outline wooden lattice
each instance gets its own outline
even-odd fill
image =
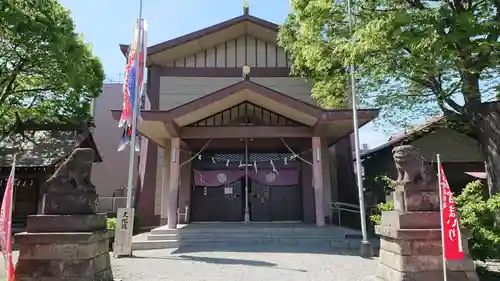
[[[304,126],[303,124],[261,107],[250,102],[246,101],[225,110],[212,115],[187,126],[191,127],[227,126]]]

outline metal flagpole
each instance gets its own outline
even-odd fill
[[[364,198],[364,194],[363,181],[361,173],[360,148],[358,119],[357,100],[355,81],[356,83],[354,72],[354,64],[355,63],[351,62],[350,67],[350,81],[351,87],[352,105],[353,121],[355,144],[355,149],[356,171],[358,190],[361,226],[362,233],[361,250],[361,255],[364,257],[370,257],[373,255],[373,251],[367,237],[366,216],[366,212]],[[352,22],[351,0],[347,0],[349,31],[351,35],[351,41],[353,37]]]
[[[141,50],[143,42],[143,37],[144,33],[143,31],[142,14],[143,0],[140,0],[139,15],[139,25],[137,45],[135,66],[136,72],[134,98],[133,110],[132,123],[131,129],[132,133],[130,144],[130,148],[129,167],[128,174],[127,191],[126,208],[131,208],[132,197],[133,181],[134,164],[135,152],[135,145],[137,137],[136,133],[138,109],[139,102],[141,98],[139,95],[140,84],[141,82],[138,78],[139,75],[140,59]]]
[[[441,232],[442,252],[443,272],[443,281],[447,281],[447,270],[445,252],[444,234],[443,215],[443,204],[442,199],[443,201],[442,193],[441,178],[442,176],[441,171],[441,167],[440,156],[441,155],[437,154],[438,174],[438,186],[439,190],[440,216]]]
[[[127,190],[126,208],[119,208],[117,214],[117,219],[118,219],[115,230],[115,236],[114,255],[117,257],[132,256],[132,242],[134,218],[134,210],[132,207],[132,198],[133,180],[134,166],[135,150],[137,138],[137,120],[140,101],[142,92],[140,92],[142,79],[139,78],[143,69],[141,69],[142,44],[144,44],[144,24],[142,20],[142,0],[140,0],[139,17],[138,21],[137,36],[134,40],[135,44],[137,44],[135,52],[135,63],[134,61],[135,73],[134,98],[132,106],[132,117],[130,146],[129,147],[130,151]]]

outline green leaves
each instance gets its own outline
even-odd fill
[[[353,22],[352,37],[349,31],[346,0],[331,1],[327,0],[291,0],[293,11],[280,29],[279,42],[292,56],[294,72],[317,82],[312,95],[325,107],[345,105],[347,81],[346,73],[352,63],[356,65],[357,83],[362,105],[381,107],[383,116],[387,121],[406,122],[405,116],[414,119],[416,112],[420,116],[432,115],[442,111],[449,115],[462,115],[470,120],[483,100],[497,93],[499,71],[500,45],[499,41],[500,29],[500,2],[492,0],[462,1],[426,1],[352,0]]]
[[[489,198],[487,190],[480,181],[475,181],[468,184],[459,196],[455,199],[460,216],[460,220],[461,224],[472,232],[471,247],[470,251],[473,258],[478,260],[495,259],[500,258],[500,249],[498,246],[500,242],[500,229],[496,222],[496,217],[500,210],[500,195],[496,195]]]
[[[375,211],[372,215],[369,216],[370,219],[374,225],[380,225],[381,222],[382,212],[387,211],[393,211],[395,208],[394,201],[390,200],[392,201],[384,202],[382,202],[378,204],[377,203],[377,207]]]
[[[79,124],[89,120],[89,110],[92,99],[100,95],[104,78],[104,74],[102,65],[98,58],[93,56],[91,46],[84,43],[80,35],[75,32],[75,27],[68,10],[64,9],[56,0],[5,0],[0,3],[0,135],[7,134],[20,125],[28,123],[72,123]]]

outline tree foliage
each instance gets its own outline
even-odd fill
[[[457,210],[459,211],[461,224],[467,229],[471,231],[472,236],[470,246],[470,252],[472,257],[477,260],[496,259],[500,258],[500,228],[496,223],[497,214],[500,212],[500,194],[488,198],[488,193],[481,181],[475,181],[468,184],[459,196],[456,197]]]
[[[387,120],[401,122],[406,117],[413,119],[418,115],[434,114],[440,111],[467,123],[476,122],[476,115],[480,110],[482,101],[496,94],[499,87],[498,73],[499,68],[500,0],[436,0],[432,1],[416,0],[351,0],[353,17],[352,36],[349,30],[346,0],[291,0],[293,11],[280,29],[279,43],[292,55],[294,73],[310,78],[317,82],[313,90],[313,96],[325,106],[337,106],[345,104],[348,68],[354,62],[361,101],[381,108],[383,117]]]
[[[89,121],[91,101],[101,93],[104,77],[104,72],[100,60],[92,54],[91,46],[84,43],[81,36],[75,32],[75,27],[68,10],[61,6],[57,0],[2,0],[0,4],[0,135],[5,135],[30,123],[38,124],[51,123],[70,123],[79,124]]]
[[[382,212],[389,211],[394,211],[395,207],[394,202],[395,201],[391,200],[387,202],[382,202],[378,204],[376,209],[369,217],[369,218],[374,225],[380,225],[381,222]]]

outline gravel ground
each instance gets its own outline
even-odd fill
[[[368,280],[375,272],[377,264],[377,259],[364,259],[355,255],[358,253],[305,253],[299,249],[286,249],[280,248],[278,252],[267,248],[261,250],[253,248],[251,249],[223,249],[212,251],[191,249],[190,251],[174,252],[167,250],[135,251],[135,258],[114,259],[112,263],[115,280],[129,281],[142,280],[195,281],[226,281],[230,280],[247,281],[271,281],[275,280],[300,281],[306,280],[329,281],[359,281]]]
[[[159,281],[163,280],[176,281],[226,281],[230,280],[247,281],[301,281],[305,280],[326,281],[374,281],[373,275],[378,262],[376,258],[370,259],[364,259],[358,256],[356,252],[328,253],[313,249],[285,248],[274,249],[268,248],[261,249],[254,247],[250,249],[241,248],[211,249],[186,249],[182,251],[162,250],[140,251],[134,252],[134,258],[111,259],[115,281],[133,281],[142,280]],[[488,263],[490,270],[495,271],[480,279],[486,281],[500,280],[500,260]],[[4,262],[0,262],[0,279],[5,276]],[[17,250],[13,253],[14,261],[17,261]]]

